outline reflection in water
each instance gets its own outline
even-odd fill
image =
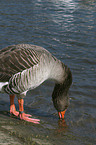
[[[61,129],[65,129],[69,127],[68,126],[65,121],[64,119],[59,119],[58,123],[58,127]]]
[[[77,3],[73,0],[54,0],[53,2],[57,8],[57,9],[61,8],[65,10],[65,11],[69,9],[70,11],[71,12],[72,12],[76,9],[77,5]]]
[[[57,136],[61,137],[63,133],[64,135],[68,130],[68,126],[65,121],[64,119],[59,119],[58,122],[58,128],[56,128],[54,134],[55,132],[55,136]]]
[[[83,6],[88,7],[91,9],[92,7],[91,8],[92,4],[94,7],[95,0],[82,0],[80,1]]]
[[[51,15],[53,22],[54,22],[61,27],[63,32],[65,31],[69,31],[73,29],[74,25],[73,27],[74,23],[74,17],[73,13],[76,11],[77,7],[77,3],[75,2],[73,1],[75,0],[61,0],[57,1],[59,0],[55,0],[53,1],[52,1],[55,8],[55,13],[52,13]]]

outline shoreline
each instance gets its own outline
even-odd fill
[[[49,143],[47,136],[45,139],[40,136],[39,135],[34,133],[35,124],[34,126],[34,124],[30,125],[33,127],[33,135],[30,131],[28,136],[28,132],[26,127],[28,124],[27,122],[19,120],[13,117],[10,118],[8,114],[9,113],[5,111],[3,112],[4,113],[0,112],[0,145],[12,145],[10,144],[19,145],[23,145],[21,144],[26,145],[26,144],[37,145],[51,145],[50,141]]]
[[[12,136],[13,128],[14,127],[10,127],[12,126],[8,123],[10,119],[8,116],[4,115],[3,116],[0,112],[0,145],[7,145],[12,144],[16,145],[14,144],[22,145],[23,142],[17,137],[16,138],[13,134]]]

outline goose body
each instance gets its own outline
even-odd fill
[[[17,95],[18,101],[19,103],[21,100],[21,105],[24,97],[25,97],[28,90],[36,88],[38,86],[43,82],[48,79],[54,80],[56,83],[53,93],[52,97],[53,99],[53,103],[57,111],[64,111],[66,107],[64,109],[64,106],[68,106],[68,97],[61,97],[63,96],[67,96],[67,93],[72,82],[72,77],[70,69],[64,64],[45,49],[39,46],[37,46],[29,44],[20,44],[16,45],[13,45],[0,50],[0,92],[2,93],[6,93],[10,95],[10,100],[14,102],[14,95]],[[24,115],[23,111],[19,106],[19,114],[17,113],[21,118],[22,119]],[[12,103],[10,103],[10,112],[14,114],[14,112],[12,112]],[[60,97],[62,101],[60,104]],[[24,120],[28,121],[28,120],[24,118]],[[36,120],[37,122],[39,121],[37,120]],[[19,105],[20,107],[20,102]],[[61,92],[61,96],[60,94]],[[59,101],[59,105],[58,103]]]

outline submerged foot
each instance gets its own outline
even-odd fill
[[[18,117],[19,115],[19,111],[13,110],[15,111],[11,110],[10,109],[10,114],[14,114],[13,115]],[[24,116],[28,117],[32,117],[32,115],[24,113]]]
[[[37,119],[31,118],[28,117],[32,117],[32,115],[24,113],[20,114],[18,113],[20,112],[13,110],[15,111],[10,111],[10,114],[16,115],[15,116],[20,118],[22,120],[26,120],[24,121],[31,122],[36,124],[40,124],[39,121],[41,120]],[[23,114],[23,115],[22,116],[22,114]]]
[[[31,122],[37,124],[41,124],[39,122],[40,120],[39,119],[29,118],[30,116],[31,118],[31,115],[23,113],[21,114],[20,112],[19,117],[21,120],[24,120],[28,122]]]
[[[21,113],[20,111],[16,111],[15,105],[14,104],[10,106],[10,114],[12,114],[17,117],[18,117],[22,120],[24,120],[28,122],[31,122],[36,124],[40,124],[39,121],[41,120],[37,119],[31,118],[28,117],[32,117],[32,115],[24,113],[24,112]]]

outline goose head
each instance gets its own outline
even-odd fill
[[[69,97],[68,93],[70,86],[72,82],[72,74],[69,68],[66,69],[66,73],[67,75],[66,76],[61,83],[56,83],[52,94],[52,98],[54,106],[58,112],[58,114],[60,119],[64,119],[64,116],[67,109],[69,105]]]

